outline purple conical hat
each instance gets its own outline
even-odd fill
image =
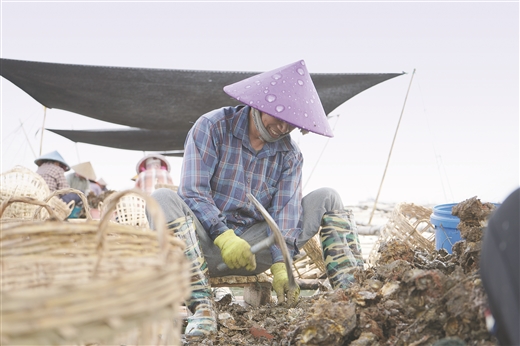
[[[224,87],[224,91],[232,97],[243,103],[304,130],[329,137],[334,137],[318,94],[303,60],[254,76]]]

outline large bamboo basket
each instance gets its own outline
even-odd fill
[[[181,322],[179,318],[179,307],[190,293],[189,265],[184,255],[184,243],[167,231],[163,213],[155,200],[143,194],[158,231],[114,223],[104,216],[100,221],[87,221],[80,223],[71,223],[67,221],[39,221],[4,225],[1,231],[0,242],[1,287],[2,303],[0,309],[2,320],[0,339],[2,345],[180,345]],[[118,200],[129,191],[118,192],[107,209],[110,215]]]
[[[25,197],[43,201],[50,193],[48,186],[44,179],[38,174],[22,166],[16,166],[10,170],[5,172],[0,175],[0,203],[12,197]],[[10,219],[33,220],[35,211],[38,207],[37,205],[21,202],[17,202],[9,205],[1,217]],[[43,219],[50,215],[43,209],[42,214],[36,218]]]
[[[40,211],[43,208],[46,212],[49,218],[54,220],[58,220],[59,218],[52,207],[48,203],[36,199],[31,197],[22,197],[12,196],[0,202],[0,227],[6,224],[14,223],[27,222],[39,221]],[[14,218],[7,218],[3,217],[4,212],[8,209],[10,205],[15,204],[25,204],[33,206],[36,208],[32,219]]]
[[[371,251],[368,260],[369,265],[375,265],[380,256],[379,252],[379,248],[383,243],[393,239],[399,240],[413,250],[420,249],[430,252],[435,249],[435,244],[434,227],[429,220],[433,209],[418,205],[406,203],[401,203],[396,205],[386,225],[381,229],[379,237]]]

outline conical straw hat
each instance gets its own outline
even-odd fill
[[[162,161],[165,167],[166,166],[168,172],[170,172],[171,166],[170,168],[170,164],[166,158],[166,157],[160,154],[148,154],[140,159],[136,165],[136,171],[138,175],[141,171],[142,167],[146,166],[145,165],[145,161],[149,158],[156,158]]]
[[[96,179],[96,175],[92,166],[90,162],[85,162],[78,164],[71,167],[77,174],[89,180],[95,181]]]
[[[224,87],[224,92],[243,103],[295,126],[303,130],[330,137],[334,136],[318,94],[304,61],[302,60],[271,71],[265,72]]]
[[[58,151],[55,151],[48,153],[41,156],[34,161],[35,164],[39,167],[45,159],[46,160],[55,161],[60,163],[64,165],[65,167],[64,171],[68,171],[70,170],[70,166],[65,162],[63,158],[59,153]]]

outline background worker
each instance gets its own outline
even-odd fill
[[[70,170],[70,166],[65,161],[58,151],[54,151],[43,155],[36,159],[34,162],[38,167],[36,173],[40,175],[44,179],[48,186],[51,193],[58,190],[70,188],[64,173]],[[74,200],[76,204],[82,201],[74,192],[58,196],[67,204],[72,200]]]
[[[71,173],[66,176],[67,181],[71,188],[77,189],[87,195],[90,190],[90,181],[96,181],[96,175],[93,168],[92,164],[89,162],[84,162],[78,164],[71,167],[74,171],[74,173]]]
[[[135,182],[135,187],[149,194],[156,190],[156,184],[161,184],[174,185],[173,180],[170,174],[170,165],[167,159],[163,155],[157,154],[149,154],[139,160],[136,166],[136,171],[138,175]]]
[[[351,212],[344,210],[341,198],[334,189],[324,188],[314,191],[302,198],[302,175],[303,155],[289,134],[296,128],[332,138],[333,134],[313,83],[303,60],[255,76],[225,87],[224,91],[245,105],[216,109],[201,116],[187,135],[178,194],[168,189],[158,189],[151,195],[158,201],[165,213],[169,228],[187,243],[186,255],[192,264],[192,293],[187,305],[194,315],[189,317],[185,335],[190,336],[202,336],[216,331],[216,318],[207,274],[213,276],[238,275],[255,275],[270,269],[273,276],[273,286],[279,302],[294,306],[298,300],[300,287],[289,287],[287,271],[280,248],[274,245],[255,254],[251,252],[250,246],[271,235],[271,231],[261,214],[247,198],[246,193],[252,193],[267,210],[280,228],[292,256],[299,254],[299,249],[322,228],[321,235],[329,279],[334,288],[347,288],[353,281],[353,270],[363,268],[363,262],[355,222]],[[216,267],[223,262],[229,269],[219,271]]]

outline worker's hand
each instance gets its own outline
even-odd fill
[[[293,288],[289,287],[289,282],[286,267],[284,263],[276,263],[271,266],[270,270],[273,275],[273,280],[272,285],[277,295],[278,302],[279,304],[286,301],[287,297],[287,303],[289,307],[294,307],[298,301],[299,296],[300,292],[300,288],[296,283],[296,287]]]
[[[217,237],[213,243],[221,249],[221,255],[225,264],[231,269],[245,268],[250,271],[254,270],[256,267],[256,261],[255,256],[251,251],[251,247],[246,241],[235,235],[233,230],[229,229]]]

